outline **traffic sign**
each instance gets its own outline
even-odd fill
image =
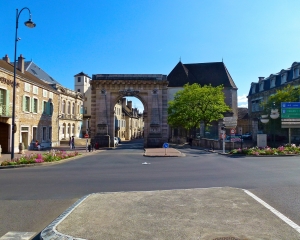
[[[84,138],[89,138],[89,136],[90,135],[86,134],[85,133]]]
[[[292,118],[296,119],[300,119],[300,102],[282,102],[281,105],[281,118],[283,119]]]
[[[223,120],[225,122],[233,122],[237,121],[237,118],[235,117],[224,117]]]
[[[225,139],[226,138],[226,134],[224,133],[223,135],[221,132],[220,137],[220,139]]]
[[[164,143],[163,146],[163,148],[169,148],[169,144],[168,143]]]
[[[231,130],[230,128],[230,133],[231,135],[235,135],[236,131],[235,127],[234,129],[233,127]]]

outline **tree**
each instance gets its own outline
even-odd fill
[[[264,110],[268,112],[269,110],[273,108],[273,105],[275,105],[279,110],[280,113],[281,106],[281,102],[297,102],[299,101],[300,93],[300,87],[296,87],[289,85],[288,84],[285,88],[278,90],[277,90],[275,94],[270,96],[264,103],[263,101],[261,105]]]
[[[299,100],[300,94],[300,87],[298,86],[287,85],[287,86],[282,89],[278,90],[277,90],[275,94],[270,96],[267,100],[261,103],[263,110],[266,114],[270,114],[270,110],[274,108],[278,109],[278,112],[281,113],[281,103],[284,102],[298,102],[300,99]],[[273,128],[278,130],[280,128],[282,132],[281,125],[281,114],[278,119],[274,120],[273,121]],[[272,126],[268,126],[269,132],[271,127]]]
[[[225,112],[230,110],[229,106],[226,105],[224,100],[225,98],[222,85],[215,87],[208,85],[201,86],[200,84],[195,83],[191,85],[188,84],[184,85],[184,89],[179,91],[175,93],[174,100],[169,102],[168,113],[168,122],[171,126],[176,127],[182,127],[188,130],[192,128],[197,127],[201,121],[203,122],[205,127],[213,121],[217,120],[222,119]]]

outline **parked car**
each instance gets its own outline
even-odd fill
[[[242,138],[245,140],[252,140],[252,136],[251,133],[246,133],[242,135]]]
[[[120,137],[116,137],[118,138],[118,142],[120,145],[121,141]]]
[[[117,137],[114,137],[114,145],[117,146],[119,142]]]

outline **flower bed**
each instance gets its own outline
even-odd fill
[[[268,147],[268,146],[264,148],[255,147],[251,148],[235,149],[229,152],[229,154],[234,155],[252,155],[256,156],[263,155],[296,155],[300,154],[300,146],[297,147],[295,144],[286,144],[286,145],[275,148]]]
[[[33,164],[47,162],[61,161],[59,160],[70,158],[79,155],[78,151],[70,152],[63,151],[57,150],[51,150],[51,151],[43,153],[44,154],[39,153],[35,154],[31,153],[32,154],[22,155],[21,157],[10,160],[3,161],[0,166],[9,166],[27,164]]]

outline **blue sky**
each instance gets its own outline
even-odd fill
[[[168,74],[178,62],[180,58],[183,63],[219,62],[223,60],[238,88],[239,105],[244,106],[251,82],[257,82],[260,76],[266,77],[283,69],[289,68],[294,61],[300,61],[300,0],[264,0],[211,0],[114,0],[104,1],[96,0],[84,1],[72,0],[24,1],[13,0],[7,1],[1,0],[0,4],[1,14],[1,32],[0,57],[8,54],[13,62],[16,8],[30,7],[32,15],[32,20],[38,25],[33,29],[26,28],[23,23],[28,20],[28,12],[24,10],[20,16],[18,34],[21,39],[18,43],[17,55],[23,54],[26,60],[32,60],[63,85],[73,90],[73,76],[82,71],[89,75],[102,73],[137,74]]]

